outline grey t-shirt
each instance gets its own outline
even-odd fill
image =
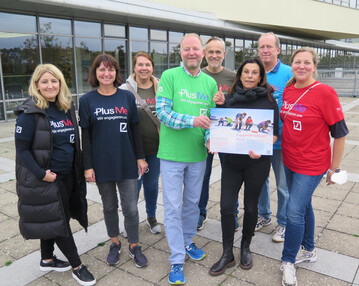
[[[156,154],[158,150],[159,140],[158,132],[157,127],[153,121],[143,109],[139,108],[139,105],[137,105],[140,119],[139,123],[139,127],[142,138],[143,146],[145,155]],[[155,96],[155,92],[153,84],[150,88],[146,89],[138,88],[137,92],[142,99],[146,102],[152,112],[155,113],[156,109]]]
[[[217,83],[218,88],[218,90],[221,86],[223,94],[225,95],[228,93],[229,89],[232,85],[235,79],[236,74],[235,72],[230,70],[227,68],[223,68],[221,72],[217,73],[212,73],[208,71],[206,67],[202,69],[202,71],[213,78],[214,78]]]

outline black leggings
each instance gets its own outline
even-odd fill
[[[81,265],[81,261],[78,254],[69,223],[70,218],[69,205],[69,200],[73,186],[73,176],[71,172],[70,174],[66,175],[62,175],[58,174],[57,177],[56,182],[58,186],[66,218],[66,222],[69,235],[68,237],[63,237],[52,239],[46,239],[48,240],[40,239],[41,253],[41,257],[43,260],[48,259],[52,259],[54,250],[54,243],[56,243],[59,248],[68,260],[72,267],[75,268]]]
[[[252,159],[246,155],[225,154],[222,166],[221,189],[221,202],[220,200],[221,215],[222,235],[223,243],[228,245],[228,247],[233,247],[235,227],[234,212],[238,198],[238,193],[244,181],[244,208],[243,229],[242,231],[243,235],[242,239],[248,239],[249,241],[254,234],[255,226],[257,222],[258,212],[258,199],[262,189],[263,185],[269,174],[270,166],[270,157],[266,156],[263,156],[259,159]]]

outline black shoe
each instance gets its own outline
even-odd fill
[[[118,246],[116,243],[112,243],[110,246],[110,249],[107,258],[107,264],[110,266],[115,266],[119,261],[119,259],[121,251],[121,242]]]
[[[210,268],[209,273],[209,274],[213,276],[217,276],[223,274],[226,268],[228,268],[232,267],[236,264],[233,253],[232,251],[227,251],[223,253],[223,254],[219,261],[218,261]]]
[[[53,260],[47,263],[44,263],[42,259],[40,262],[40,270],[43,271],[49,271],[53,270],[57,272],[63,272],[67,271],[71,269],[71,267],[69,263],[56,258],[56,256],[53,256]]]
[[[251,252],[249,248],[250,244],[250,242],[244,241],[241,242],[240,262],[240,266],[243,270],[247,270],[251,269],[253,265]]]
[[[96,284],[96,280],[93,275],[89,272],[86,266],[82,264],[78,269],[74,269],[72,273],[73,278],[81,285],[86,286],[90,286]]]
[[[141,246],[135,246],[131,249],[129,245],[129,256],[135,261],[135,265],[140,268],[147,266],[148,262],[146,257],[145,256],[142,252],[141,250]]]

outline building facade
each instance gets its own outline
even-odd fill
[[[285,34],[283,27],[276,28],[271,24],[267,27],[260,25],[245,25],[239,21],[219,18],[210,11],[192,10],[165,4],[172,1],[148,1],[94,0],[90,1],[76,0],[38,0],[16,1],[0,0],[0,121],[15,119],[12,109],[27,97],[30,77],[36,66],[41,63],[53,63],[63,72],[76,106],[80,96],[92,89],[87,80],[93,59],[100,53],[109,53],[117,59],[120,65],[122,78],[126,79],[132,71],[132,56],[139,51],[149,52],[155,61],[155,75],[159,77],[164,70],[180,65],[179,44],[184,33],[194,32],[200,34],[204,42],[213,35],[223,38],[226,44],[226,53],[225,66],[235,71],[244,59],[257,55],[257,39],[261,33],[271,31],[279,34],[281,41],[281,52],[280,57],[283,62],[288,63],[292,52],[301,46],[311,46],[316,49],[320,58],[320,69],[357,69],[359,65],[359,49],[352,47],[324,41],[322,37],[315,37],[315,33],[309,34],[293,32],[293,28],[288,28],[289,33]],[[324,4],[317,1],[309,0],[315,3]],[[351,30],[350,37],[355,34]],[[185,5],[186,0],[180,2]],[[209,1],[197,1],[203,3]]]

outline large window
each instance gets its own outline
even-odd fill
[[[6,101],[6,118],[9,119],[14,118],[12,110],[18,103],[28,96],[28,86],[32,73],[39,62],[39,58],[38,37],[36,33],[36,17],[4,13],[0,13],[0,52],[1,56],[2,72],[4,92],[3,96]],[[5,120],[5,116],[4,112],[0,112],[0,118]]]

